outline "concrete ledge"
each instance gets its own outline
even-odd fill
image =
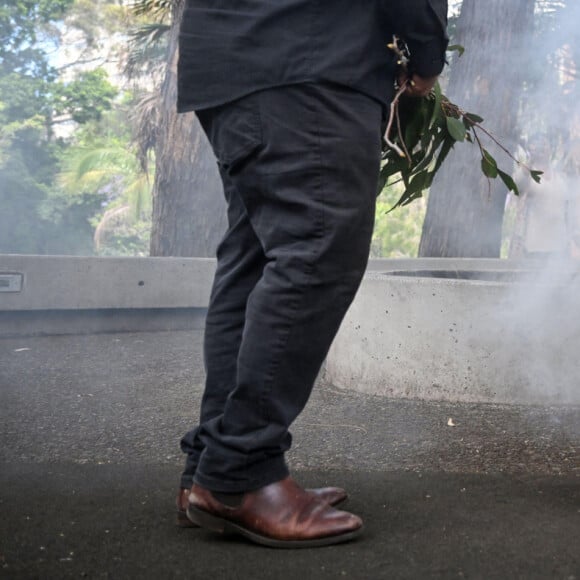
[[[517,260],[477,258],[422,258],[400,259],[386,259],[380,258],[370,260],[367,269],[368,272],[383,272],[411,270],[411,271],[424,270],[443,270],[448,271],[467,270],[488,271],[507,270],[536,269],[542,267],[544,262],[537,260]]]
[[[200,328],[203,324],[215,269],[215,260],[186,258],[112,258],[49,256],[0,255],[0,278],[6,281],[18,280],[21,284],[4,284],[0,292],[0,337],[98,333],[107,332],[185,330]]]
[[[326,378],[338,387],[394,397],[473,402],[536,404],[580,404],[580,271],[563,269],[536,270],[536,275],[530,276],[532,262],[518,264],[527,270],[505,270],[506,262],[439,260],[437,270],[465,272],[468,278],[476,277],[476,265],[482,280],[445,278],[442,272],[432,276],[416,270],[368,273],[330,351],[325,368]],[[425,265],[418,261],[419,271]]]
[[[13,275],[22,279],[21,291],[1,291],[12,289],[7,286],[0,288],[0,311],[23,311],[176,308],[207,308],[215,267],[215,260],[200,258],[111,258],[56,256],[0,255],[0,276]],[[469,260],[409,259],[398,260],[378,259],[369,261],[368,271],[458,269],[513,269],[520,266],[516,262],[492,260]]]
[[[0,255],[0,274],[22,274],[22,289],[18,292],[0,292],[0,311],[131,309],[154,308],[186,308],[207,307],[215,266],[215,260],[187,258],[106,258],[84,257]]]

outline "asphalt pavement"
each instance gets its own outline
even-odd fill
[[[174,526],[174,502],[182,459],[177,442],[195,419],[203,382],[200,332],[180,332],[41,337],[0,339],[0,578],[223,579],[399,579],[448,578],[580,580],[580,408],[475,405],[393,400],[339,390],[320,379],[308,406],[293,428],[294,444],[288,459],[294,475],[305,486],[341,485],[351,493],[346,508],[364,517],[366,533],[356,542],[319,549],[274,550],[197,529],[181,529]]]

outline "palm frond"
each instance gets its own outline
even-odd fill
[[[152,23],[144,24],[130,31],[129,37],[133,41],[139,43],[152,44],[160,41],[170,29],[170,25],[157,22],[159,23]]]
[[[146,174],[141,174],[131,183],[126,186],[125,195],[129,203],[129,207],[132,209],[133,219],[137,220],[151,209],[151,182]]]
[[[134,0],[130,7],[137,16],[152,16],[158,18],[168,18],[172,9],[177,2],[177,0]]]
[[[124,68],[124,72],[129,79],[134,79],[144,75],[150,78],[156,73],[160,76],[166,64],[167,39],[170,26],[162,23],[152,23],[142,25],[132,30],[129,35],[128,42],[128,51],[127,60]]]
[[[136,105],[132,118],[134,129],[134,138],[137,148],[137,157],[141,167],[144,172],[148,173],[149,169],[149,153],[154,150],[156,145],[160,122],[160,94],[156,93],[151,93],[142,98]]]
[[[80,180],[88,173],[98,168],[105,168],[106,165],[110,170],[111,166],[124,167],[131,164],[131,159],[126,152],[118,147],[101,147],[94,149],[88,149],[82,152],[76,159],[76,177]]]
[[[96,227],[93,239],[96,252],[98,253],[101,249],[106,232],[116,222],[123,221],[130,210],[129,205],[123,205],[123,206],[112,208],[106,211],[103,215],[100,221]]]

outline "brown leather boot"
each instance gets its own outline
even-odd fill
[[[239,506],[233,507],[225,505],[218,501],[210,491],[194,484],[190,493],[187,517],[199,526],[221,533],[229,532],[238,534],[256,543],[277,548],[294,548],[323,546],[347,541],[359,536],[362,531],[362,520],[353,514],[335,509],[314,495],[301,488],[289,477],[283,480],[244,494]]]
[[[348,494],[344,489],[336,487],[325,487],[321,488],[314,488],[304,490],[308,493],[316,497],[332,506],[336,506],[343,502],[348,498]],[[199,526],[191,521],[187,516],[186,510],[187,510],[189,503],[188,499],[191,489],[184,488],[180,488],[176,499],[177,515],[176,523],[179,527],[190,528],[198,528]]]

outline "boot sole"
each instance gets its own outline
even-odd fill
[[[176,523],[177,527],[188,528],[199,528],[199,526],[191,521],[188,517],[185,510],[177,510]]]
[[[306,540],[278,540],[260,534],[228,520],[208,513],[194,506],[190,505],[187,511],[187,516],[189,520],[201,527],[222,534],[236,534],[242,536],[255,543],[268,547],[290,549],[320,547],[332,545],[350,541],[359,537],[363,532],[363,527],[341,534]]]

